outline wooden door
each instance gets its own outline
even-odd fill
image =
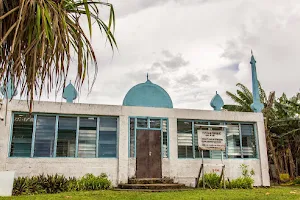
[[[161,152],[161,133],[160,131],[148,130],[137,130],[136,163],[136,174],[137,178],[161,178],[162,176]]]

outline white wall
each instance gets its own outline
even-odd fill
[[[134,159],[128,157],[128,117],[134,116],[164,117],[169,119],[169,142],[170,154],[169,159],[163,159],[162,164],[163,176],[174,178],[179,181],[190,185],[194,184],[195,178],[197,176],[200,164],[200,160],[186,159],[178,159],[177,150],[177,119],[192,119],[247,122],[256,122],[258,131],[259,149],[260,159],[251,159],[247,160],[237,159],[231,159],[225,160],[226,168],[226,175],[230,177],[234,177],[240,174],[238,170],[241,163],[249,164],[256,172],[255,179],[255,184],[267,186],[270,185],[265,135],[264,130],[263,117],[261,113],[243,113],[237,112],[193,110],[189,109],[174,109],[120,106],[70,103],[40,102],[35,102],[33,112],[38,113],[68,114],[81,115],[80,114],[102,116],[100,115],[119,116],[118,153],[118,159],[110,158],[105,159],[101,158],[86,159],[84,158],[8,158],[11,118],[11,111],[19,111],[28,112],[27,102],[14,100],[8,104],[8,109],[6,121],[0,121],[0,170],[16,170],[16,176],[32,175],[43,173],[62,173],[68,176],[81,176],[87,173],[92,173],[99,174],[103,172],[108,174],[114,183],[127,182],[128,177],[134,176],[135,172],[135,163]],[[205,159],[209,162],[218,162],[211,159]],[[4,116],[3,111],[5,108],[1,111]]]

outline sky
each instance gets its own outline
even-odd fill
[[[294,0],[157,0],[109,0],[114,6],[116,17],[116,26],[115,35],[119,50],[112,52],[104,36],[95,26],[93,30],[92,43],[96,52],[99,68],[96,81],[90,93],[87,92],[87,82],[83,87],[79,97],[76,102],[85,103],[121,105],[128,90],[135,85],[146,81],[146,74],[149,73],[149,79],[162,87],[169,93],[175,108],[204,109],[211,109],[210,102],[217,90],[222,97],[226,105],[233,102],[226,96],[226,91],[236,92],[236,83],[242,83],[251,89],[251,71],[250,58],[252,49],[256,60],[258,78],[266,92],[275,91],[278,97],[284,92],[290,97],[300,90],[300,0]],[[59,95],[55,98],[53,94],[43,95],[42,100],[49,100],[64,101]],[[72,65],[69,79],[73,80],[76,73],[76,66]],[[107,19],[107,8],[101,7],[102,17]],[[81,24],[86,27],[86,22]]]

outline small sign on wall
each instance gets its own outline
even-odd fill
[[[198,135],[198,144],[199,150],[218,150],[225,151],[226,145],[225,135],[225,131],[223,130],[199,130],[197,131]]]

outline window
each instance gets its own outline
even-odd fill
[[[137,127],[142,128],[147,128],[148,126],[148,119],[146,118],[138,118],[137,121]]]
[[[85,158],[108,157],[116,157],[117,153],[117,117],[74,117],[54,115],[36,114],[31,115],[27,114],[13,114],[14,117],[11,143],[9,156],[14,157],[76,157]]]
[[[241,128],[242,144],[242,148],[243,158],[255,158],[256,156],[256,146],[254,130],[253,124],[241,124]]]
[[[195,121],[194,124],[194,131],[195,129],[194,138],[194,144],[195,154],[195,158],[202,158],[202,154],[200,150],[199,152],[198,143],[198,130],[202,129],[203,130],[208,130],[208,128],[207,128],[202,127],[201,129],[199,125],[207,125],[210,123],[206,122],[199,122]],[[209,158],[210,156],[210,151],[208,150],[204,150],[203,153],[203,157],[205,158]]]
[[[117,151],[116,153],[117,147],[117,119],[115,118],[101,117],[100,120],[99,135],[99,139],[98,156],[101,157],[116,157],[117,155]]]
[[[92,117],[88,118],[85,118],[81,117],[80,120],[79,129],[78,148],[78,157],[91,158],[97,157],[96,156],[96,150],[97,130],[97,118]]]
[[[167,130],[168,126],[167,128],[168,124],[167,126],[167,120],[162,120],[162,127],[163,139],[162,154],[163,158],[167,158],[168,156],[168,135]]]
[[[135,157],[135,120],[134,118],[130,118],[130,157]]]
[[[34,157],[53,157],[54,151],[55,133],[55,129],[56,117],[54,116],[37,116],[36,129],[35,135],[34,152]]]
[[[254,124],[246,123],[236,123],[226,122],[225,125],[227,126],[226,131],[226,152],[223,156],[229,158],[256,158],[257,156],[256,138],[254,130]],[[178,158],[201,158],[201,151],[198,150],[198,131],[201,125],[224,125],[224,122],[211,121],[205,122],[206,121],[182,120],[177,120],[177,129],[178,151]],[[214,151],[205,150],[203,153],[204,158],[221,159],[223,152],[214,150]],[[219,130],[223,127],[203,127],[200,129],[209,130]],[[192,129],[193,124],[194,124],[194,128]]]
[[[75,157],[76,147],[76,138],[77,122],[77,118],[73,117],[59,117],[58,129],[57,148],[56,157]]]
[[[237,123],[227,123],[227,154],[228,158],[241,158],[241,154],[240,137],[240,133],[239,124]]]
[[[178,157],[181,158],[193,158],[193,146],[192,127],[192,122],[186,121],[178,121],[177,125],[178,139]]]
[[[160,129],[160,124],[161,120],[159,119],[150,119],[150,128],[156,128]]]
[[[33,123],[34,119],[33,116],[31,116],[27,114],[15,114],[14,116],[13,129],[11,145],[10,154],[11,157],[30,157],[31,155],[31,148],[33,128]]]

